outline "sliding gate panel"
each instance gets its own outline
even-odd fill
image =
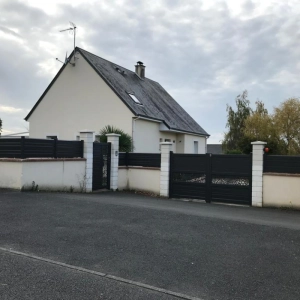
[[[207,155],[181,154],[174,154],[171,152],[170,158],[171,162],[170,175],[170,195],[175,198],[185,198],[206,199],[207,195],[206,179],[207,165]]]
[[[212,202],[218,202],[251,205],[252,181],[252,159],[251,155],[211,155],[211,193],[210,198]]]
[[[170,160],[170,197],[179,198],[185,198],[202,199],[208,202],[218,202],[251,205],[252,181],[252,159],[251,155],[223,155],[201,154],[173,154],[171,151]]]

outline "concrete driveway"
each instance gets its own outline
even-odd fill
[[[0,299],[194,299],[296,299],[300,299],[300,212],[174,201],[124,193],[74,194],[39,193],[24,193],[5,191],[0,191]]]

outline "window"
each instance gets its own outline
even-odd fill
[[[165,139],[165,142],[171,142],[171,139]]]
[[[137,98],[134,94],[128,93],[132,100],[136,103],[142,105],[142,104]]]
[[[194,154],[198,154],[198,141],[194,141]]]

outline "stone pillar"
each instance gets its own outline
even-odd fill
[[[92,190],[93,170],[93,149],[94,135],[94,131],[87,130],[84,130],[80,131],[80,140],[84,140],[83,150],[84,154],[84,158],[86,158],[86,167],[85,174],[84,178],[80,179],[82,186],[82,190],[85,192],[91,192]]]
[[[160,182],[160,196],[170,197],[169,196],[169,181],[170,161],[170,152],[172,149],[172,143],[166,142],[162,142],[164,143],[160,143],[161,147],[161,163]]]
[[[111,165],[110,184],[110,189],[114,191],[118,189],[118,175],[119,155],[119,140],[120,134],[116,134],[112,133],[110,134],[106,134],[108,143],[111,143]]]
[[[257,141],[251,143],[252,145],[252,206],[261,207],[262,207],[263,193],[263,154],[263,150],[265,146],[267,143],[265,142]]]

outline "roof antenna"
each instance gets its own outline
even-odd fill
[[[72,64],[70,61],[67,57],[67,52],[66,55],[65,62],[63,62],[57,58],[56,59],[56,60],[61,62],[61,63],[65,64],[69,63],[75,67],[76,59],[77,59],[75,55],[75,48],[76,32],[76,28],[77,28],[75,24],[73,22],[69,22],[71,27],[63,30],[58,31],[61,32],[68,31],[72,33],[73,33],[74,37],[74,61]]]

